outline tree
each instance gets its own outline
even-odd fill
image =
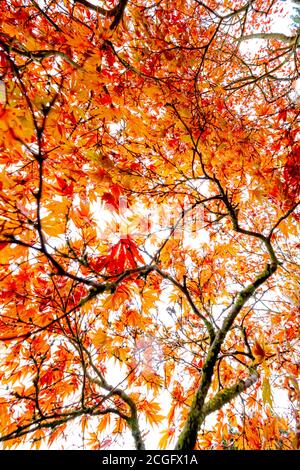
[[[135,448],[144,449],[146,434],[158,427],[160,448],[190,449],[290,449],[299,446],[298,384],[299,360],[298,332],[299,324],[299,102],[296,88],[299,65],[299,29],[288,35],[276,32],[273,20],[284,15],[285,3],[279,0],[175,0],[63,1],[7,0],[2,3],[0,42],[1,103],[1,167],[0,194],[1,303],[0,326],[1,362],[0,439],[5,447],[19,447],[28,441],[33,447],[59,445],[75,425],[81,429],[85,444],[92,449],[131,444],[127,437],[130,430]],[[290,406],[288,412],[281,412],[274,404],[278,392]]]

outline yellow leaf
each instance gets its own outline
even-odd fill
[[[269,380],[267,377],[265,377],[262,384],[262,397],[264,405],[269,404],[270,408],[274,407],[273,406],[273,400],[271,388]]]
[[[100,348],[111,343],[112,339],[100,328],[95,334],[93,337],[93,344],[98,348]]]
[[[169,386],[171,381],[173,370],[174,372],[174,362],[167,361],[164,366],[165,381],[165,385],[168,386]]]
[[[158,447],[161,449],[166,449],[169,442],[171,442],[173,438],[175,432],[175,428],[170,428],[161,432],[162,436],[160,440],[159,439]]]
[[[50,205],[50,203],[47,208],[49,210],[49,214],[43,218],[42,222],[42,226],[46,233],[51,236],[56,236],[60,235],[65,232],[66,223],[66,219],[67,219],[66,215],[68,208],[68,202],[65,197],[62,201],[56,201]]]
[[[36,448],[34,449],[39,450],[43,439],[45,436],[44,431],[40,429],[36,431],[31,437],[32,444],[31,445],[31,449]]]
[[[285,220],[281,222],[280,227],[281,231],[285,237],[288,237],[289,235],[289,225],[286,220]]]
[[[81,428],[83,433],[84,433],[88,420],[86,416],[83,416],[81,419]]]
[[[118,346],[112,350],[112,353],[119,361],[124,362],[126,361],[130,354],[130,349],[125,347],[120,347]]]
[[[264,349],[257,340],[256,340],[252,349],[252,352],[255,358],[255,362],[257,363],[261,363],[264,359],[266,354]]]
[[[156,425],[158,425],[164,418],[164,416],[159,414],[160,408],[159,404],[155,402],[149,402],[145,400],[144,400],[142,406],[143,404],[143,411],[147,420],[151,426]]]
[[[103,432],[110,424],[111,419],[111,415],[110,414],[106,414],[101,419],[97,427],[97,431],[99,432]]]
[[[63,220],[58,220],[51,217],[52,218],[47,218],[43,224],[43,228],[47,234],[48,235],[55,237],[60,235],[65,232],[65,221]]]

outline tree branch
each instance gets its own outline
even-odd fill
[[[258,288],[262,284],[277,270],[278,263],[273,249],[269,240],[262,235],[255,232],[247,231],[241,229],[241,233],[245,233],[250,236],[254,236],[263,240],[268,248],[269,255],[271,259],[271,264],[267,264],[264,269],[255,279],[251,284],[243,289],[239,292],[231,309],[225,318],[221,327],[217,332],[207,354],[202,370],[202,376],[200,385],[195,395],[184,427],[179,437],[175,448],[178,450],[190,450],[194,449],[197,439],[197,435],[199,428],[202,423],[205,416],[203,413],[205,399],[211,384],[215,365],[222,345],[228,332],[233,324],[235,319],[246,303],[253,295]],[[228,209],[232,217],[235,230],[238,231],[239,227],[237,219],[237,215],[234,211],[231,205],[228,205]]]
[[[214,412],[222,408],[226,404],[235,398],[256,382],[259,376],[256,370],[253,368],[252,374],[245,380],[241,380],[231,387],[223,389],[220,391],[205,404],[204,404],[202,413],[205,417]]]
[[[90,416],[104,415],[109,413],[113,413],[120,416],[120,412],[113,408],[109,408],[102,410],[94,410],[99,406],[98,404],[93,407],[78,410],[68,413],[64,413],[60,414],[56,413],[52,415],[42,417],[22,426],[18,426],[16,429],[5,435],[0,436],[0,442],[2,442],[18,438],[23,435],[30,434],[40,429],[53,428],[66,423],[70,421],[83,415],[92,415]]]
[[[47,20],[55,29],[56,31],[61,32],[62,32],[61,28],[57,25],[56,24],[49,16],[38,4],[35,0],[31,0],[31,2],[34,6]]]
[[[156,266],[155,265],[154,270],[160,274],[163,278],[168,280],[174,285],[184,294],[194,313],[202,320],[206,327],[209,334],[211,343],[214,341],[215,336],[215,332],[212,324],[198,309],[194,303],[189,293],[188,289],[177,281],[171,276],[160,269],[160,268]]]
[[[88,8],[89,9],[101,14],[105,17],[109,18],[113,17],[114,19],[110,26],[111,31],[112,30],[116,28],[120,22],[123,16],[125,8],[128,2],[128,0],[120,0],[118,4],[113,8],[109,10],[93,4],[86,0],[75,0],[75,3],[78,3]]]
[[[62,58],[76,69],[80,68],[80,65],[78,64],[65,53],[61,51],[53,49],[42,50],[36,51],[30,51],[23,46],[22,44],[17,47],[13,44],[14,39],[3,33],[0,34],[8,40],[9,44],[7,44],[4,40],[0,39],[0,44],[8,55],[11,50],[19,55],[29,58],[33,60],[42,60],[52,56],[58,56]]]
[[[297,39],[298,35],[288,36],[287,35],[280,33],[254,33],[252,34],[243,36],[239,38],[236,38],[236,41],[240,42],[250,40],[256,39],[271,40],[278,40],[285,43],[290,44],[295,43]]]
[[[139,426],[137,408],[135,403],[133,399],[125,392],[119,388],[113,386],[108,384],[103,375],[95,365],[93,361],[90,353],[84,345],[80,345],[86,354],[90,365],[93,370],[98,378],[92,378],[88,371],[86,371],[88,379],[100,387],[109,392],[109,395],[117,395],[129,406],[131,414],[126,420],[131,430],[132,435],[134,439],[135,445],[137,450],[145,450],[145,446]]]

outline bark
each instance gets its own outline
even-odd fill
[[[217,333],[213,342],[208,352],[202,371],[202,377],[200,385],[196,393],[192,404],[184,427],[180,435],[175,450],[193,450],[196,444],[198,431],[207,413],[205,409],[205,400],[212,381],[215,365],[223,342],[235,319],[243,307],[259,286],[265,282],[277,269],[277,263],[272,263],[271,265],[267,264],[264,271],[256,277],[253,283],[241,291],[238,295],[236,300],[229,313],[225,319],[221,328]],[[229,396],[229,399],[223,403],[233,399],[237,395]]]

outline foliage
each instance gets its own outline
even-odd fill
[[[274,32],[274,19],[285,14],[281,0],[122,0],[90,3],[86,0],[6,0],[1,2],[0,57],[0,200],[1,358],[0,439],[5,447],[61,445],[77,426],[86,446],[94,449],[124,445],[122,439],[143,450],[148,433],[159,433],[159,446],[180,449],[288,449],[299,447],[297,404],[299,400],[299,266],[299,101],[296,88],[299,66],[299,35],[294,28],[290,35]],[[275,408],[278,393],[289,406],[287,413]]]

